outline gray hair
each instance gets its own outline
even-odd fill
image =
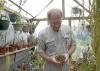
[[[49,20],[51,16],[52,15],[60,15],[58,16],[62,17],[62,11],[61,10],[57,8],[54,8],[50,10],[47,12],[47,16]]]

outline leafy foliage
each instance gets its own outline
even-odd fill
[[[100,71],[100,30],[99,32],[100,28],[100,0],[94,0],[93,4],[94,2],[93,11],[94,22],[93,27],[94,25],[93,30],[93,37],[92,46],[94,49],[95,54],[96,58],[96,71]]]

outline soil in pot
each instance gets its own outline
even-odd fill
[[[57,55],[55,58],[56,60],[60,62],[64,62],[65,60],[65,56],[63,55]]]

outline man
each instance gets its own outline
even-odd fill
[[[66,26],[61,24],[62,14],[61,10],[60,10],[56,8],[55,9],[51,9],[47,14],[48,18],[48,22],[49,26],[41,31],[41,32],[38,37],[38,47],[37,51],[44,60],[45,60],[44,71],[69,71],[70,69],[68,62],[69,57],[75,50],[75,40],[74,40],[72,32],[69,27]],[[56,60],[56,56],[60,54],[63,54],[65,58],[64,62],[61,62]]]

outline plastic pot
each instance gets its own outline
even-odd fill
[[[11,23],[7,20],[0,20],[0,30],[7,30],[9,26],[9,23]]]
[[[11,22],[15,22],[17,17],[16,16],[15,14],[9,14],[9,17]]]

